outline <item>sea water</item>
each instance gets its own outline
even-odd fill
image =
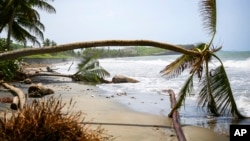
[[[171,109],[168,101],[169,99],[168,94],[163,90],[172,89],[177,95],[189,75],[189,71],[183,72],[180,76],[170,79],[163,76],[159,72],[165,67],[181,55],[166,55],[164,56],[152,56],[119,58],[105,59],[100,59],[100,64],[111,73],[111,76],[118,75],[124,75],[139,80],[141,83],[111,84],[102,84],[97,86],[103,90],[105,95],[111,96],[113,95],[118,101],[137,111],[150,113],[153,114],[167,115]],[[219,52],[217,54],[222,60],[226,70],[237,106],[241,113],[246,116],[250,117],[250,52]],[[230,124],[235,123],[250,124],[250,120],[235,121],[232,117],[224,116],[217,118],[210,115],[206,112],[197,107],[197,92],[199,88],[198,79],[194,79],[194,92],[192,96],[187,98],[185,104],[180,111],[180,115],[182,124],[188,124],[197,125],[213,129],[222,132],[227,132]],[[213,68],[219,65],[219,61],[212,61],[209,66]],[[126,93],[127,97],[116,97],[120,93]],[[134,101],[130,99],[136,99]]]
[[[122,75],[130,77],[140,81],[139,83],[102,84],[96,85],[102,92],[102,96],[108,98],[112,98],[134,110],[147,113],[167,116],[171,108],[170,109],[169,95],[164,91],[171,88],[177,95],[189,75],[189,71],[184,71],[180,76],[169,79],[161,74],[160,71],[169,64],[181,55],[165,55],[163,56],[152,56],[134,57],[116,58],[100,59],[100,65],[108,71],[111,75],[111,77],[105,79],[111,79],[115,75]],[[250,52],[227,52],[223,51],[216,54],[221,58],[225,67],[238,108],[243,115],[250,117]],[[216,131],[229,133],[228,132],[229,125],[233,123],[244,124],[250,124],[250,120],[235,120],[231,117],[226,116],[224,117],[214,117],[197,107],[197,92],[199,88],[198,79],[194,79],[194,93],[186,99],[185,103],[179,112],[182,124],[191,124],[214,129]],[[212,68],[219,65],[219,61],[212,61],[209,66]],[[76,62],[71,68],[76,69]]]

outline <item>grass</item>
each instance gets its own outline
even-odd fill
[[[69,106],[66,107],[66,103],[62,103],[60,98],[49,97],[49,98],[38,101],[34,100],[30,105],[26,104],[23,110],[13,113],[12,117],[8,119],[6,116],[2,119],[0,119],[0,140],[5,141],[15,141],[19,140],[28,141],[30,140],[35,141],[42,141],[46,140],[55,141],[104,141],[113,140],[111,136],[106,133],[107,131],[100,127],[93,128],[88,125],[80,124],[84,119],[81,112],[71,113],[74,103],[70,102]],[[65,113],[61,111],[66,108],[67,109]]]
[[[57,58],[71,58],[72,56],[62,54],[58,54],[52,55],[54,54],[50,54],[46,53],[48,54],[41,54],[28,56],[24,57],[26,58],[39,58],[43,59],[52,58],[50,59]]]
[[[167,52],[167,50],[159,48],[150,47],[146,47],[136,46],[138,47],[134,47],[134,48],[137,52],[139,56],[145,56],[154,55],[160,53]]]

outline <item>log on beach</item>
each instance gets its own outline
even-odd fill
[[[21,109],[23,108],[25,103],[26,103],[26,97],[22,90],[11,85],[4,82],[1,82],[2,85],[6,88],[10,90],[15,97],[13,99],[13,103],[11,105],[11,109],[18,110],[16,109]]]
[[[28,89],[28,95],[29,97],[38,98],[42,97],[47,95],[54,94],[54,91],[53,90],[49,88],[46,88],[40,83],[36,84],[32,84]]]
[[[126,76],[120,75],[116,75],[112,78],[112,82],[115,83],[136,83],[140,81],[137,80]]]

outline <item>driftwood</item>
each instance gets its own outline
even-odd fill
[[[135,83],[139,82],[139,81],[132,78],[131,78],[124,76],[120,75],[116,75],[112,78],[112,82],[115,83]]]
[[[11,85],[4,82],[0,82],[2,85],[3,86],[6,88],[10,90],[15,97],[13,99],[13,103],[11,104],[11,108],[14,109],[21,109],[23,108],[25,103],[26,103],[26,97],[22,90]]]
[[[28,93],[29,97],[33,97],[38,98],[51,94],[54,94],[54,91],[52,89],[46,88],[40,83],[36,84],[32,84],[28,89]]]
[[[12,103],[13,101],[13,97],[1,97],[0,100],[1,103]]]
[[[179,119],[177,110],[174,110],[172,114],[172,119],[174,128],[177,135],[178,140],[181,141],[186,141],[186,139],[180,124],[178,119]],[[174,90],[167,90],[168,94],[169,92],[171,103],[171,108],[174,108],[176,104],[176,100],[175,95],[173,91]]]

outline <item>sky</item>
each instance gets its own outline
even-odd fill
[[[56,8],[56,14],[49,14],[45,12],[40,12],[41,17],[41,21],[45,26],[44,37],[53,40],[58,44],[63,44],[75,42],[116,39],[133,40],[140,39],[151,40],[175,44],[192,44],[202,42],[209,42],[211,37],[204,28],[200,11],[199,10],[199,2],[202,0],[76,0],[72,1],[66,0],[56,0],[53,2],[48,2]],[[223,50],[238,51],[250,50],[250,16],[249,12],[250,2],[249,0],[217,0],[217,32],[214,45],[219,46],[223,45]]]

